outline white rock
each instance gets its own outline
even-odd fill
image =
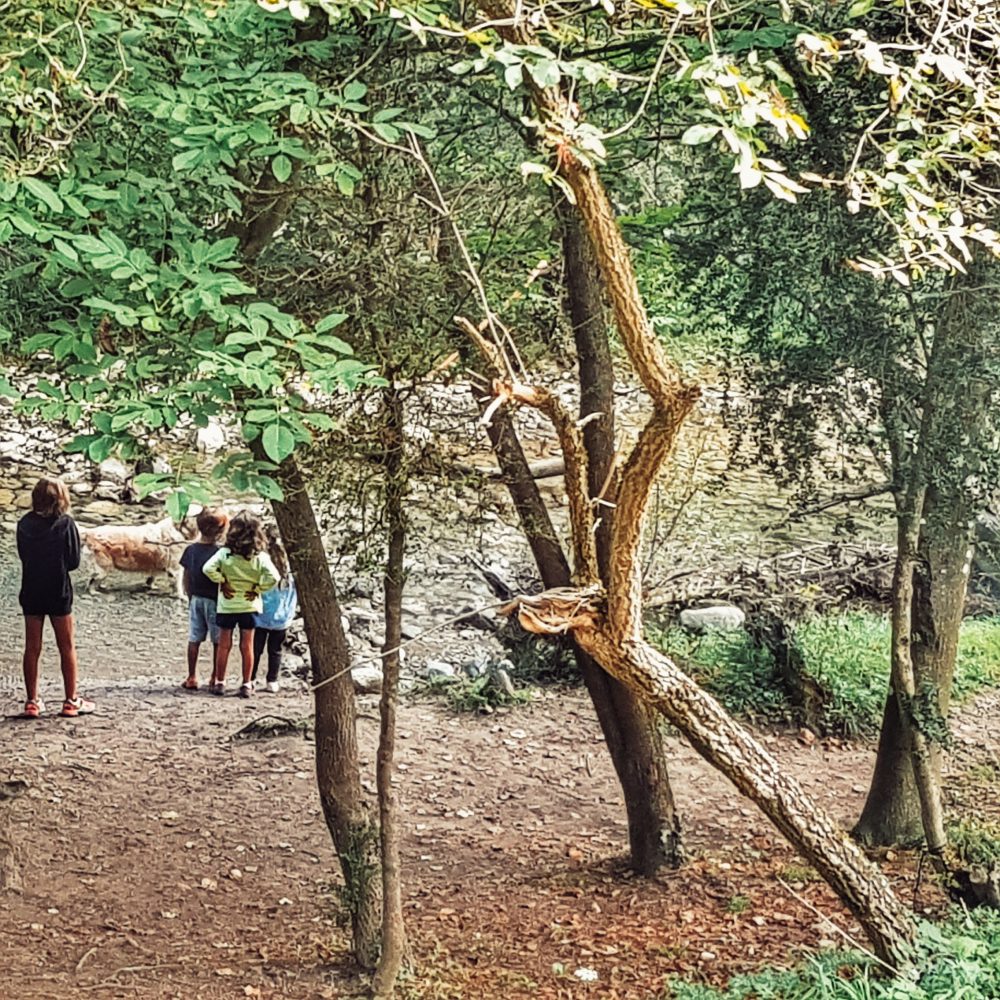
[[[739,608],[732,606],[715,606],[706,608],[690,609],[685,609],[680,612],[679,622],[682,627],[692,632],[699,633],[714,631],[733,631],[743,628],[745,621],[745,613]]]
[[[352,668],[351,675],[356,693],[365,694],[381,693],[383,678],[381,669],[375,663]]]

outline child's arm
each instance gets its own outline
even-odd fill
[[[191,577],[190,570],[186,567],[183,568],[182,583],[184,593],[187,597],[191,598]]]
[[[277,570],[267,553],[262,552],[259,557],[260,559],[260,575],[255,589],[260,593],[270,590],[276,586],[280,578]]]
[[[81,543],[79,533],[75,522],[70,518],[68,522],[66,566],[69,571],[75,570],[79,567],[81,558]]]
[[[203,574],[210,580],[218,584],[223,584],[226,578],[222,568],[222,563],[229,554],[229,550],[224,547],[218,550],[204,565],[202,569]]]

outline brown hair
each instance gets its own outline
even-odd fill
[[[249,558],[265,549],[267,545],[259,520],[248,512],[241,512],[232,519],[229,525],[226,544],[231,552],[245,558]]]
[[[269,555],[279,574],[279,584],[284,585],[289,575],[289,564],[287,555],[283,545],[279,531],[276,525],[268,523],[264,529]]]
[[[228,524],[228,516],[223,512],[208,508],[204,508],[197,516],[196,523],[199,531],[203,537],[212,541],[217,540],[224,532]]]
[[[43,517],[56,518],[69,512],[71,504],[69,491],[63,482],[58,479],[41,478],[34,487],[31,494],[33,512]]]

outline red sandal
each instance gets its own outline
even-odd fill
[[[40,697],[35,699],[26,701],[23,713],[24,718],[38,719],[43,712],[45,708],[43,700]]]
[[[180,686],[184,690],[193,691],[197,690],[199,686],[197,680],[190,677],[185,679]]]
[[[60,715],[63,717],[68,717],[72,718],[81,715],[92,714],[95,710],[95,703],[81,697],[75,699],[68,699],[64,701]]]

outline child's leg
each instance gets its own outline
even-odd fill
[[[287,629],[275,629],[269,631],[267,639],[268,661],[267,682],[274,682],[279,679],[281,666],[283,644],[287,633]]]
[[[269,636],[269,630],[261,628],[255,628],[253,638],[253,662],[251,679],[256,681],[259,663]]]
[[[242,681],[244,685],[249,684],[251,680],[254,658],[254,634],[256,630],[252,628],[244,629],[241,625],[240,634],[240,650],[242,661]]]
[[[233,632],[232,628],[219,628],[219,640],[216,652],[214,683],[222,683],[224,680],[230,651],[232,646]]]
[[[42,645],[42,637],[44,621],[44,616],[25,615],[25,647],[22,662],[27,701],[37,701],[38,695],[39,662]]]
[[[189,641],[187,647],[188,682],[197,682],[197,663],[199,655],[201,642],[197,642]]]
[[[69,614],[64,616],[50,616],[59,652],[66,701],[75,700],[77,696],[77,657],[74,638],[75,628],[73,616]]]

